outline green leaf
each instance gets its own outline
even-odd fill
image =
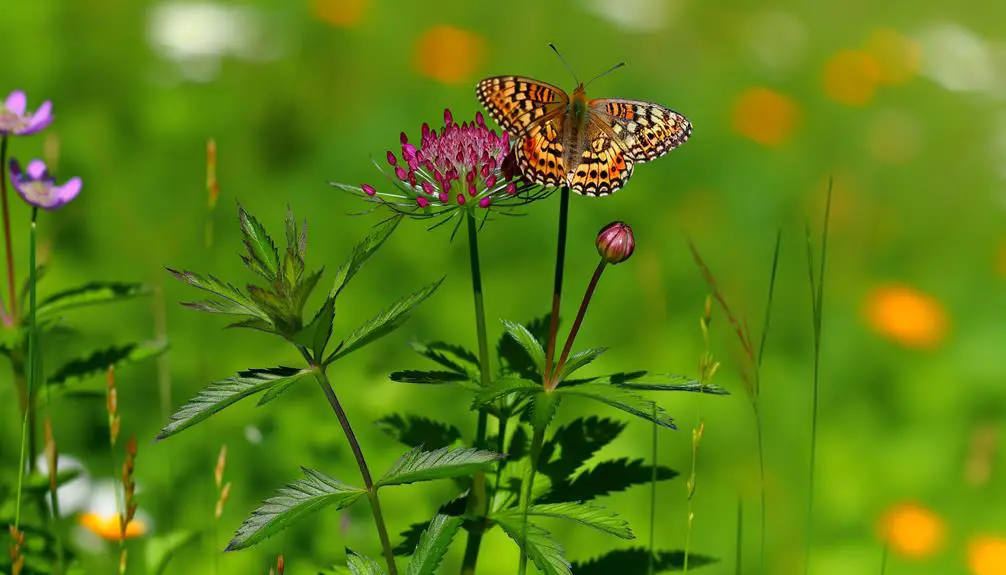
[[[297,375],[277,381],[267,389],[257,403],[257,406],[262,406],[276,399],[290,390],[292,386],[314,372],[309,369],[304,369]]]
[[[406,575],[433,575],[442,560],[455,536],[460,528],[462,521],[459,517],[453,517],[445,515],[437,515],[430,524],[428,529],[422,535],[406,570]]]
[[[278,495],[267,500],[244,521],[227,547],[226,551],[240,550],[251,546],[275,534],[308,515],[319,510],[333,505],[338,509],[347,507],[366,493],[364,489],[345,484],[322,473],[308,468],[301,468],[307,479],[297,480],[285,487],[278,490]]]
[[[526,379],[537,379],[541,377],[542,370],[536,366],[534,361],[519,343],[515,339],[505,332],[501,337],[497,345],[497,353],[500,359],[500,374],[517,374]],[[544,346],[547,339],[550,326],[550,313],[535,319],[525,324],[526,330],[531,333],[540,346]]]
[[[543,434],[549,425],[557,410],[561,397],[557,395],[549,393],[539,393],[534,396],[534,400],[530,407],[531,411],[531,422],[533,429],[541,430]]]
[[[573,574],[578,575],[609,575],[613,573],[625,573],[630,574],[645,573],[649,570],[650,552],[644,548],[639,547],[635,548],[613,550],[595,559],[582,563],[578,562],[573,564]],[[658,551],[653,554],[654,574],[669,571],[680,571],[684,569],[684,551]],[[712,557],[693,553],[689,553],[689,569],[702,567],[719,561]]]
[[[324,267],[306,276],[308,277],[299,281],[293,291],[291,307],[299,313],[302,313],[305,306],[310,296],[318,284],[324,272]]]
[[[469,377],[462,373],[447,371],[430,371],[408,370],[392,372],[389,377],[393,381],[405,383],[424,384],[445,384],[469,381]]]
[[[502,456],[495,453],[472,448],[463,448],[452,450],[443,448],[432,451],[425,451],[416,447],[402,456],[383,477],[376,482],[376,486],[398,485],[473,474],[477,471],[487,467]]]
[[[182,302],[184,306],[211,313],[252,316],[271,323],[271,320],[252,300],[240,292],[235,286],[218,279],[211,275],[204,277],[189,271],[178,271],[170,268],[166,268],[168,272],[178,279],[192,286],[220,297],[224,301],[212,300],[197,302]]]
[[[197,531],[180,530],[165,534],[152,537],[147,540],[145,552],[146,557],[147,571],[153,575],[163,575],[175,554],[183,548],[199,540],[201,533]]]
[[[586,501],[624,490],[632,486],[650,483],[653,476],[653,467],[640,459],[632,460],[622,458],[615,460],[602,461],[592,468],[581,473],[573,479],[553,479],[552,489],[541,498],[542,502]],[[678,472],[663,466],[657,466],[656,477],[658,481],[668,480],[677,476]]]
[[[444,280],[441,279],[398,301],[389,308],[367,322],[355,331],[334,351],[324,360],[326,365],[392,332],[403,324],[408,318],[409,312],[434,292]]]
[[[350,257],[336,272],[334,284],[329,296],[337,296],[362,266],[390,236],[398,225],[400,218],[395,218],[389,222],[380,226],[372,233],[366,237],[354,247]]]
[[[409,342],[412,349],[421,355],[437,363],[448,370],[465,376],[476,382],[480,381],[480,369],[478,359],[473,352],[460,346],[444,342],[434,342],[427,344],[416,342]]]
[[[575,353],[568,357],[558,378],[558,382],[566,379],[576,371],[584,367],[593,361],[608,349],[606,348],[594,348]]]
[[[568,395],[584,397],[599,401],[667,428],[676,429],[672,418],[660,407],[653,402],[643,398],[620,386],[603,383],[592,382],[573,386],[560,387],[555,390],[554,394]]]
[[[244,398],[266,390],[276,385],[280,385],[303,377],[312,372],[308,370],[281,366],[279,367],[262,369],[258,368],[241,371],[236,376],[212,383],[201,391],[197,396],[178,409],[170,418],[170,422],[161,430],[156,439],[162,440],[204,420],[216,413]]]
[[[37,304],[36,315],[39,321],[70,309],[87,306],[120,301],[149,294],[152,290],[143,284],[135,283],[105,282],[92,282],[85,285],[55,293]]]
[[[413,415],[404,416],[396,414],[387,416],[376,421],[377,426],[391,437],[410,447],[417,448],[424,445],[431,448],[437,449],[450,446],[461,439],[461,433],[456,427],[426,418]]]
[[[296,343],[309,347],[312,351],[312,357],[317,361],[322,358],[332,334],[335,311],[335,298],[329,296],[322,305],[310,323],[300,333],[296,339]]]
[[[543,393],[544,389],[540,383],[524,379],[504,378],[489,386],[478,390],[472,405],[472,409],[476,409],[498,399],[519,393],[521,397],[526,397]]]
[[[383,567],[375,561],[371,559],[356,553],[347,548],[347,562],[351,575],[384,575],[385,571]]]
[[[398,556],[411,555],[419,544],[420,538],[429,525],[429,522],[420,522],[411,525],[399,534],[402,540],[393,550],[393,554]],[[461,516],[466,512],[468,504],[468,491],[466,490],[440,506],[437,512],[439,515],[456,516]]]
[[[271,282],[275,281],[280,262],[277,248],[262,224],[239,205],[238,209],[240,226],[243,238],[243,242],[248,252],[247,256],[241,256],[247,267]]]
[[[625,423],[605,418],[593,416],[586,418],[579,418],[557,429],[552,438],[544,443],[540,456],[539,473],[547,475],[555,481],[564,481],[591,458],[599,450],[617,438],[626,427]],[[558,457],[552,457],[557,453]]]
[[[539,376],[544,369],[545,357],[545,352],[542,346],[531,332],[524,326],[508,320],[501,320],[507,333],[520,345],[532,360]]]
[[[167,351],[168,346],[167,342],[149,342],[114,346],[104,349],[95,351],[86,357],[69,360],[54,372],[46,381],[51,393],[72,394],[81,391],[90,391],[82,388],[82,384],[87,380],[96,376],[105,374],[110,366],[117,367],[155,357]]]
[[[549,537],[549,532],[532,523],[527,523],[527,535],[525,540],[522,517],[519,517],[515,520],[508,517],[495,520],[509,537],[521,547],[526,547],[526,553],[541,573],[545,575],[571,575],[570,564],[566,559],[561,545]]]
[[[635,537],[626,521],[613,512],[605,508],[580,502],[571,502],[536,504],[528,507],[528,517],[537,516],[563,519],[579,523],[623,539],[634,539]],[[494,520],[503,517],[518,524],[522,521],[523,513],[522,509],[518,507],[512,507],[491,516]]]
[[[714,395],[730,395],[729,391],[715,384],[708,383],[702,384],[696,381],[686,381],[688,382],[678,384],[660,383],[629,383],[617,384],[618,386],[626,389],[642,391],[678,391],[700,393]]]

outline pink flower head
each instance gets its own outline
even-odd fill
[[[461,210],[486,209],[522,205],[549,195],[552,190],[537,189],[532,193],[533,187],[521,182],[512,170],[504,170],[508,156],[512,156],[510,136],[489,130],[480,112],[471,122],[456,123],[450,110],[444,110],[444,126],[437,130],[424,123],[418,140],[410,141],[404,131],[400,136],[401,153],[387,151],[385,164],[374,163],[389,178],[385,190],[368,184],[358,187],[339,184],[332,184],[342,189],[356,193],[371,201],[380,202],[398,212],[421,218],[452,215]]]
[[[74,199],[82,189],[82,180],[78,177],[72,178],[62,185],[57,185],[55,178],[50,175],[44,162],[38,159],[30,161],[24,171],[16,159],[10,159],[11,182],[16,192],[30,205],[47,210],[55,210]]]
[[[620,221],[615,221],[602,228],[596,238],[596,245],[599,254],[607,263],[616,264],[626,261],[633,254],[635,246],[634,235],[630,226]]]
[[[35,133],[45,128],[52,122],[53,118],[51,111],[52,105],[50,101],[45,101],[33,114],[26,111],[27,101],[25,93],[17,89],[9,95],[0,107],[0,135],[27,135]]]

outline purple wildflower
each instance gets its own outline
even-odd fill
[[[56,185],[55,178],[50,175],[44,162],[37,159],[28,163],[26,170],[22,171],[20,164],[14,159],[10,159],[11,180],[15,191],[28,203],[35,207],[50,210],[55,210],[74,199],[82,189],[82,180],[78,177],[72,178],[62,185]]]
[[[50,101],[46,101],[33,113],[26,113],[27,100],[24,91],[16,90],[9,95],[0,107],[0,135],[27,135],[35,133],[45,128],[52,122],[53,118],[51,111],[52,105]]]
[[[423,123],[418,143],[412,143],[404,132],[400,135],[401,152],[397,155],[391,151],[386,152],[386,168],[378,167],[392,183],[383,190],[365,183],[358,187],[334,183],[336,187],[362,195],[365,199],[381,203],[398,212],[420,218],[454,215],[459,208],[468,209],[522,205],[548,195],[552,190],[537,190],[531,193],[533,187],[517,179],[520,175],[511,169],[512,153],[509,134],[500,135],[487,127],[481,112],[475,115],[474,121],[457,124],[450,110],[445,110],[443,127],[438,131]]]

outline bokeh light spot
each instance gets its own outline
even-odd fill
[[[787,140],[793,133],[799,120],[800,112],[798,104],[786,96],[763,87],[752,87],[740,94],[733,107],[733,125],[735,130],[743,136],[761,144],[769,146],[776,146]]]
[[[145,522],[139,519],[133,519],[127,524],[124,535],[120,526],[120,517],[118,513],[106,515],[93,512],[87,512],[79,516],[79,523],[93,533],[109,541],[118,541],[122,539],[132,539],[143,535],[148,531]]]
[[[877,113],[868,126],[867,137],[867,147],[872,156],[879,162],[892,165],[899,165],[907,163],[914,158],[919,147],[921,129],[918,121],[907,113],[896,110],[885,110]]]
[[[414,53],[414,63],[417,70],[423,75],[444,83],[459,83],[469,80],[477,69],[484,55],[485,40],[476,33],[445,25],[431,28],[422,34],[417,41]]]
[[[1006,538],[991,536],[981,536],[971,541],[968,546],[968,564],[972,574],[977,575],[1001,575],[1006,573]]]
[[[880,66],[871,54],[863,51],[853,50],[840,50],[825,64],[823,87],[825,92],[828,97],[842,104],[850,106],[864,106],[873,100],[880,77]]]
[[[893,29],[887,28],[880,28],[872,31],[867,41],[867,51],[875,60],[879,66],[879,75],[878,79],[881,84],[898,85],[906,83],[918,72],[921,59],[921,47],[917,42]]]
[[[312,0],[311,5],[313,14],[322,20],[336,27],[352,27],[360,22],[367,6],[369,0]]]
[[[940,549],[944,536],[944,525],[940,517],[931,511],[915,503],[902,503],[891,508],[883,517],[881,523],[881,531],[884,538],[891,550],[906,557],[919,559],[930,556]]]
[[[896,284],[879,287],[873,290],[867,298],[866,307],[867,320],[871,327],[880,334],[908,348],[932,348],[942,343],[947,331],[947,319],[943,307],[936,299],[909,286]]]

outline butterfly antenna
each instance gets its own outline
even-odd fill
[[[587,82],[585,87],[590,85],[594,81],[622,67],[626,65],[624,61],[617,64],[605,71],[599,74]]]
[[[548,45],[557,55],[573,77],[577,85],[581,84],[580,83],[572,67],[562,55],[557,48],[553,43],[549,43]]]

